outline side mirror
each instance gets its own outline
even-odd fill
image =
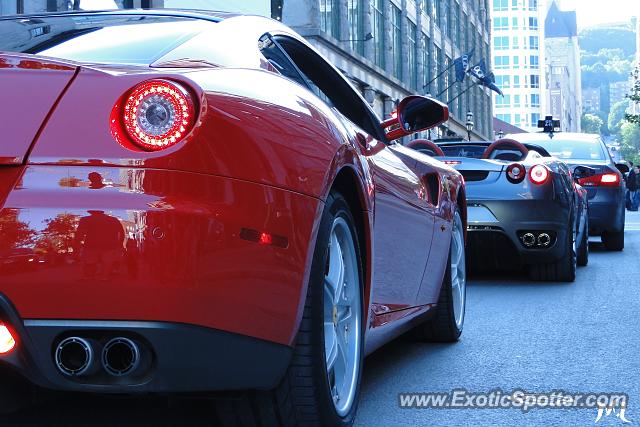
[[[595,169],[585,166],[576,166],[573,171],[573,176],[575,180],[577,180],[595,175],[596,173]]]
[[[629,166],[623,163],[616,163],[615,165],[618,170],[622,173],[625,174],[629,172]]]
[[[380,124],[387,132],[387,136],[388,140],[394,140],[414,133],[432,128],[448,120],[449,116],[449,111],[447,105],[435,99],[417,95],[413,95],[405,98],[400,102],[394,116]]]

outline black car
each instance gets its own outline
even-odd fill
[[[572,179],[568,166],[538,146],[520,143],[513,140],[503,139],[492,143],[483,141],[438,141],[414,140],[408,146],[440,160],[458,170],[465,178],[468,209],[468,228],[467,263],[471,268],[478,270],[525,266],[535,280],[575,281],[576,265],[586,265],[588,261],[588,239],[587,204],[586,191]]]
[[[554,156],[567,163],[571,168],[578,181],[587,191],[589,202],[589,234],[601,236],[602,241],[607,250],[621,251],[624,247],[625,205],[625,183],[623,173],[628,172],[628,167],[624,164],[615,164],[600,136],[595,134],[557,132],[553,133],[524,133],[512,134],[507,136],[523,143],[534,144],[542,147]]]

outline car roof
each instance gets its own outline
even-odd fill
[[[233,13],[227,12],[206,10],[178,9],[161,9],[114,9],[94,11],[73,11],[51,12],[21,15],[10,15],[0,16],[0,20],[12,20],[18,18],[23,19],[43,17],[68,16],[99,15],[138,15],[165,16],[184,17],[205,19],[217,22],[237,16],[253,16],[255,15]]]
[[[563,140],[588,141],[600,140],[600,135],[595,134],[568,132],[553,132],[553,138],[557,138]],[[539,132],[535,133],[514,133],[508,134],[504,137],[518,140],[519,142],[528,141],[537,141],[549,139],[549,133]]]

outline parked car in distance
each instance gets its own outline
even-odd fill
[[[576,265],[585,266],[588,261],[588,234],[587,203],[585,190],[572,179],[568,166],[539,147],[521,143],[511,139],[502,139],[494,142],[476,141],[442,141],[434,143],[426,140],[413,140],[408,146],[440,160],[457,169],[465,177],[468,206],[468,243],[467,254],[468,264],[476,269],[526,266],[532,277],[539,280],[564,281],[571,282],[575,280]]]
[[[589,235],[600,236],[606,249],[614,251],[622,251],[624,246],[625,206],[625,181],[622,173],[628,172],[628,166],[624,164],[615,164],[611,158],[610,154],[600,136],[595,134],[559,132],[541,132],[537,133],[521,133],[508,135],[509,138],[513,138],[523,143],[534,144],[542,147],[554,156],[568,164],[577,180],[587,191],[589,202]]]
[[[0,287],[0,412],[15,409],[21,388],[13,385],[16,374],[34,384],[55,391],[122,394],[194,394],[243,389],[239,398],[221,400],[212,419],[251,420],[256,425],[352,425],[356,414],[364,356],[411,328],[424,340],[454,342],[463,330],[466,297],[465,238],[467,212],[463,178],[456,170],[394,142],[398,139],[447,121],[447,106],[427,97],[411,96],[399,102],[397,118],[382,122],[348,80],[304,39],[278,21],[252,16],[169,10],[134,10],[48,14],[0,18],[0,92],[7,101],[0,105],[3,139],[0,145],[0,234],[4,243]],[[12,260],[17,247],[48,260],[33,271]]]

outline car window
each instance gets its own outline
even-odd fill
[[[277,36],[273,39],[282,47],[303,75],[309,89],[330,105],[336,109],[357,126],[374,137],[382,141],[386,140],[385,134],[379,124],[379,120],[365,101],[353,88],[346,79],[321,57],[302,43],[292,38],[284,36]]]
[[[41,19],[30,19],[27,25],[17,25],[13,20],[0,20],[0,51],[27,53],[88,63],[149,64],[155,59],[216,24],[208,21],[184,18],[166,17],[145,17],[137,16],[119,17],[115,16],[93,17],[71,16],[67,17],[49,17]]]
[[[547,138],[532,142],[543,147],[553,156],[562,159],[591,160],[606,160],[607,158],[603,149],[602,144],[599,139],[587,139],[575,140],[563,139],[561,135],[556,134],[555,138]]]

